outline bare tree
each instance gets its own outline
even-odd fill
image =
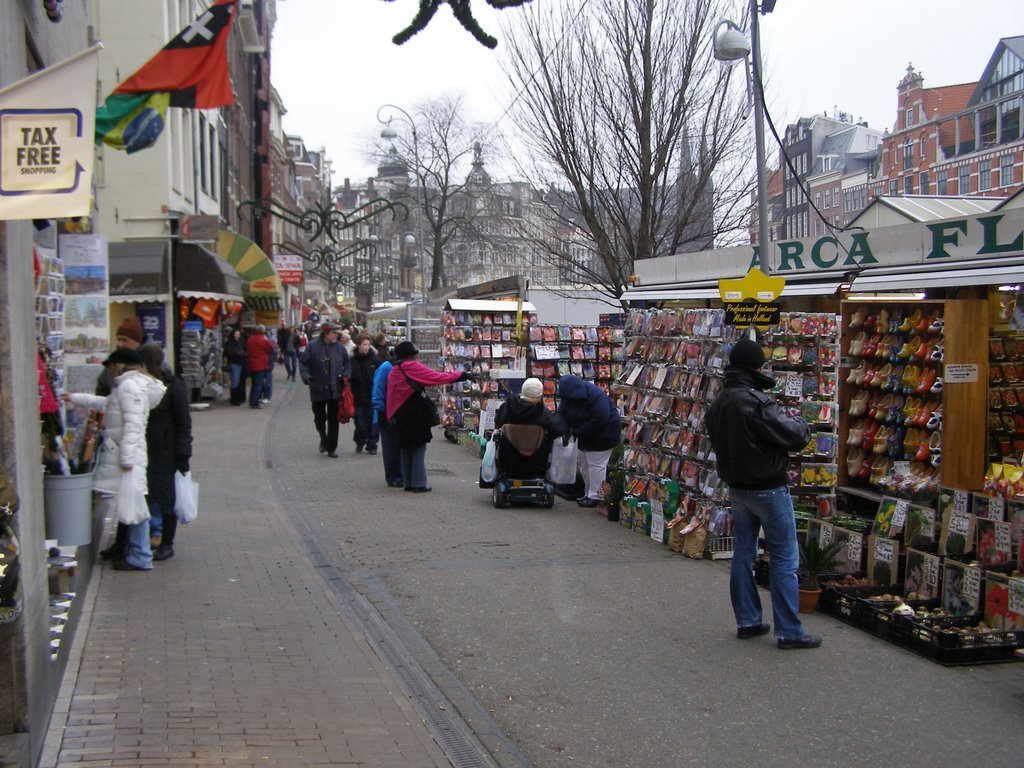
[[[561,235],[548,253],[573,283],[594,285],[616,299],[622,295],[636,260],[711,247],[746,230],[754,174],[753,153],[742,91],[732,83],[733,71],[714,60],[711,43],[716,23],[731,6],[718,0],[580,0],[573,10],[564,3],[538,3],[516,16],[503,65],[519,96],[510,112],[533,165],[520,165],[520,173],[548,192],[548,206]],[[578,254],[585,245],[591,258]]]
[[[412,175],[411,186],[398,192],[396,198],[407,204],[421,240],[418,248],[431,256],[430,290],[436,290],[446,283],[444,256],[447,245],[458,233],[471,230],[475,208],[463,203],[469,168],[475,145],[481,141],[482,130],[465,119],[461,97],[445,96],[420,104],[415,110],[412,125],[406,120],[395,120],[391,124],[399,134],[390,141]],[[378,144],[379,157],[386,156],[391,148],[386,144]]]

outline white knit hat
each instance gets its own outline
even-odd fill
[[[539,400],[543,394],[543,387],[541,381],[537,378],[527,378],[524,382],[521,388],[521,393],[522,397],[532,400]]]

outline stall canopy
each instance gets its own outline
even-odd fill
[[[183,297],[222,300],[241,300],[243,296],[243,288],[241,279],[231,265],[210,251],[197,244],[189,243],[178,243],[174,259],[175,286],[178,295]]]
[[[165,240],[110,243],[108,252],[110,279],[109,297],[111,302],[165,302],[170,300],[170,286],[168,265],[169,243]]]
[[[225,230],[220,230],[218,255],[229,264],[248,282],[248,288],[243,292],[246,308],[254,310],[281,311],[282,285],[270,258],[259,246],[239,234]]]
[[[718,280],[689,283],[668,284],[630,288],[624,292],[622,299],[629,302],[644,301],[695,300],[720,299]],[[833,296],[844,281],[844,275],[840,273],[817,275],[816,279],[800,281],[787,279],[781,298],[800,296]]]

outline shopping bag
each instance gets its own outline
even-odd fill
[[[576,482],[576,440],[572,439],[567,445],[563,445],[561,439],[556,439],[552,447],[551,459],[548,471],[548,480],[557,485],[570,485]]]
[[[342,389],[339,396],[337,419],[340,424],[346,424],[355,416],[355,410],[354,399],[347,378],[341,377]]]
[[[480,478],[484,483],[493,483],[497,476],[496,457],[496,442],[492,438],[487,444],[481,461]]]
[[[135,525],[150,519],[150,514],[142,484],[144,470],[136,466],[129,471],[122,471],[116,496],[114,498],[115,514],[119,522],[129,525]]]
[[[190,472],[184,473],[175,472],[175,514],[181,523],[188,523],[196,519],[198,512],[198,484],[193,480]]]

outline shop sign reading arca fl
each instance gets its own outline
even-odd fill
[[[973,257],[994,257],[1024,253],[1024,228],[1013,222],[1009,225],[1003,221],[1010,214],[991,214],[924,223],[921,246],[928,251],[924,255],[925,261]],[[892,252],[893,243],[886,230],[895,228],[884,228],[872,231],[861,231],[844,234],[843,239],[850,241],[841,245],[839,239],[833,236],[826,236],[810,241],[781,241],[775,244],[779,262],[773,273],[802,273],[841,267],[857,268],[880,264],[877,254],[881,251]],[[759,248],[755,245],[750,267],[762,268]]]

